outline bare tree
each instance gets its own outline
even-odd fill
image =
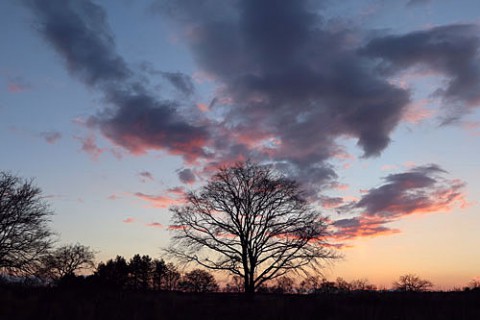
[[[400,276],[398,281],[394,282],[393,286],[395,290],[407,292],[417,292],[426,291],[430,289],[433,285],[430,281],[422,279],[418,276],[414,274],[405,274],[407,275]]]
[[[295,282],[293,278],[286,276],[282,276],[284,277],[277,278],[274,286],[271,290],[275,293],[287,294],[291,294],[295,293],[296,289]]]
[[[321,289],[322,285],[326,280],[317,276],[307,276],[300,284],[299,289],[299,293],[308,294],[312,294],[316,293]]]
[[[166,264],[166,270],[164,276],[164,280],[163,289],[168,291],[172,291],[177,289],[178,288],[178,284],[180,280],[181,276],[180,272],[179,272],[174,264],[170,262]]]
[[[335,257],[326,244],[327,226],[326,219],[308,206],[297,183],[288,179],[269,166],[263,166],[247,161],[228,167],[221,168],[199,192],[190,192],[187,196],[185,205],[172,208],[173,216],[173,229],[176,234],[168,251],[178,258],[195,262],[207,268],[226,271],[243,278],[245,293],[252,293],[267,281],[283,276],[290,272],[310,271],[320,267],[323,260]]]
[[[25,180],[21,178],[5,172],[0,172],[0,271],[19,275],[32,273],[37,269],[40,258],[51,248],[53,241],[51,232],[48,225],[51,214],[48,205],[45,201],[40,188],[34,186],[32,180]]]
[[[76,275],[76,273],[80,271],[93,269],[95,265],[95,252],[87,246],[82,245],[77,243],[78,244],[70,244],[59,247],[43,257],[42,259],[42,264],[40,268],[40,276],[47,277],[53,280],[58,280],[68,276]]]

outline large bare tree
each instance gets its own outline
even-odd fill
[[[299,185],[294,181],[288,179],[270,166],[263,166],[247,161],[228,167],[222,167],[212,177],[206,185],[197,192],[187,193],[185,205],[171,208],[173,215],[171,228],[176,233],[168,250],[173,255],[186,261],[192,261],[210,269],[227,271],[243,279],[245,293],[252,293],[267,281],[283,276],[290,272],[311,271],[322,266],[323,260],[334,258],[335,254],[329,248],[325,240],[327,233],[326,219],[310,207],[302,195]]]
[[[41,256],[45,254],[52,245],[52,233],[49,228],[48,224],[51,213],[47,204],[42,196],[41,190],[33,184],[32,180],[26,180],[6,172],[0,172],[0,271],[12,274],[26,274],[34,272]]]

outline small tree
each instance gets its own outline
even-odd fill
[[[269,166],[262,166],[247,161],[230,167],[222,167],[199,192],[190,192],[187,196],[185,205],[172,208],[173,216],[173,229],[176,234],[173,240],[173,244],[168,250],[171,254],[188,262],[193,261],[207,268],[227,271],[242,278],[245,292],[251,294],[265,282],[285,275],[291,272],[305,271],[321,267],[322,260],[336,257],[327,247],[325,241],[327,225],[325,219],[316,211],[311,209],[304,198],[297,182],[288,179]]]
[[[31,274],[37,270],[40,259],[51,247],[53,242],[51,233],[48,224],[51,213],[39,187],[34,186],[32,180],[24,180],[11,174],[4,172],[0,172],[0,272],[4,272],[18,275]]]
[[[94,269],[95,263],[95,252],[87,246],[82,245],[77,243],[78,244],[71,244],[62,246],[45,255],[41,260],[40,275],[55,280],[59,280],[67,276],[74,276],[78,271]]]
[[[225,286],[223,290],[225,292],[234,293],[238,293],[243,292],[244,288],[243,283],[242,284],[243,279],[241,277],[237,276],[233,276],[230,280]]]
[[[308,277],[301,281],[300,285],[299,286],[299,292],[305,294],[313,294],[318,292],[321,288],[324,281],[323,279],[318,276],[308,276]]]
[[[163,289],[166,290],[170,291],[177,290],[179,281],[180,281],[181,275],[176,266],[172,263],[167,263],[166,266],[166,271],[164,276]]]
[[[420,292],[429,290],[433,285],[430,281],[422,279],[414,274],[405,274],[407,275],[400,276],[399,280],[393,283],[393,286],[395,290],[406,292]]]
[[[271,290],[275,293],[287,294],[291,294],[295,293],[295,284],[294,280],[290,277],[285,276],[278,278],[277,278],[274,286]]]
[[[218,286],[214,277],[208,272],[204,270],[199,269],[195,269],[185,274],[179,284],[180,289],[187,292],[201,293],[218,291]]]

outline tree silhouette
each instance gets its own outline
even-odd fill
[[[41,266],[39,272],[41,276],[54,280],[59,280],[67,276],[74,276],[78,271],[91,269],[94,267],[95,253],[89,247],[76,243],[78,244],[71,244],[62,246],[45,255],[41,260]]]
[[[399,280],[393,283],[393,286],[395,290],[406,292],[417,292],[426,291],[433,286],[432,282],[422,279],[414,274],[407,274],[399,277]]]
[[[167,266],[164,260],[162,259],[160,260],[157,259],[153,260],[153,278],[152,276],[153,288],[155,290],[163,290],[164,288],[165,279],[167,271]]]
[[[185,261],[193,261],[205,267],[215,270],[223,270],[243,278],[245,293],[252,293],[265,282],[285,275],[290,272],[306,271],[320,267],[322,260],[336,257],[326,246],[327,225],[325,218],[308,206],[297,183],[288,179],[269,166],[263,166],[247,161],[228,167],[221,168],[199,192],[190,192],[187,196],[185,205],[172,208],[173,216],[173,229],[176,234],[168,252]]]
[[[179,284],[180,289],[187,292],[201,293],[218,291],[218,286],[214,277],[208,272],[204,270],[199,269],[195,269],[185,274]]]
[[[52,233],[49,228],[48,224],[51,213],[47,204],[42,196],[41,189],[33,185],[32,180],[26,180],[5,172],[0,172],[0,270],[7,273],[21,275],[34,273],[38,266],[39,260],[51,247],[53,242],[52,237]]]
[[[130,260],[128,266],[130,277],[130,284],[131,288],[136,289],[142,289],[144,290],[149,288],[153,273],[153,267],[152,259],[147,255],[140,256],[139,254],[135,254]]]
[[[180,272],[177,269],[175,265],[171,263],[167,263],[166,266],[166,271],[164,276],[163,289],[166,290],[170,291],[175,290],[178,288],[178,284],[180,280],[181,276]]]
[[[127,262],[124,257],[120,256],[116,256],[115,260],[110,259],[105,263],[101,262],[97,267],[97,269],[94,275],[101,285],[112,288],[117,289],[124,289],[127,284],[129,275],[129,271]]]

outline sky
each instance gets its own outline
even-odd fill
[[[41,188],[54,213],[51,223],[61,243],[79,242],[96,250],[99,262],[121,254],[128,258],[137,253],[158,257],[169,243],[170,205],[181,204],[184,192],[202,187],[217,167],[248,159],[273,166],[301,183],[311,203],[333,223],[331,239],[344,258],[326,266],[324,273],[327,278],[364,279],[385,288],[402,274],[415,273],[432,281],[439,290],[463,286],[480,274],[479,232],[480,154],[480,3],[475,0],[348,0],[344,1],[204,0],[8,0],[0,2],[0,169],[31,179]]]

